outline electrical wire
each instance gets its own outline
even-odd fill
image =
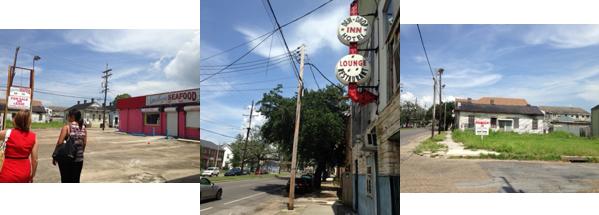
[[[239,86],[240,85],[252,85],[258,83],[262,83],[274,81],[285,80],[289,80],[293,78],[287,77],[283,77],[281,78],[267,80],[255,81],[247,82],[235,83],[231,83],[231,85]],[[223,86],[223,84],[201,84],[200,87],[205,86]]]
[[[299,82],[303,85],[303,81],[301,77],[299,76],[299,72],[297,67],[293,58],[290,50],[285,38],[284,34],[280,25],[277,18],[275,13],[270,2],[270,0],[267,0],[268,5],[272,14],[276,24],[278,28],[277,29],[280,34],[284,44],[289,57],[292,60],[293,68],[295,72]]]
[[[338,85],[334,83],[325,76],[314,64],[307,62],[309,63],[305,63],[305,64],[315,68],[323,78],[329,82],[331,84],[339,89],[343,91],[343,88],[338,86]]]
[[[234,61],[230,64],[217,72],[212,74],[205,78],[200,80],[200,83],[205,81],[209,79],[222,72],[235,63],[239,61],[249,54],[255,49],[259,46],[267,39],[275,33],[273,32],[271,32],[268,36],[263,39],[257,44],[252,48],[245,53],[239,57]]]
[[[276,56],[271,56],[270,59],[262,59],[249,61],[239,62],[233,65],[237,66],[240,66],[248,64],[263,64],[269,61],[270,60],[274,59],[287,57],[287,53],[282,53],[284,54],[274,55]],[[201,65],[200,68],[215,68],[224,67],[228,65],[229,64],[223,64],[221,65]]]
[[[238,138],[227,135],[223,134],[210,130],[204,128],[200,128],[200,130],[201,130],[214,134],[221,136],[230,138],[235,139],[236,139]]]
[[[259,66],[261,67],[254,67],[239,69],[230,69],[232,70],[226,69],[226,71],[222,71],[211,73],[202,73],[199,75],[208,75],[223,74],[234,73],[243,72],[254,71],[256,70],[266,68],[263,66]],[[275,65],[284,63],[288,62],[288,59],[284,58],[284,59],[278,61],[270,65]]]
[[[430,71],[433,78],[434,80],[435,78],[435,76],[432,69],[427,52],[424,44],[421,32],[419,25],[418,23],[417,26],[417,27],[420,39],[425,55],[429,68]]]

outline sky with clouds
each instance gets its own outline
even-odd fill
[[[252,100],[259,101],[267,91],[282,83],[285,96],[294,96],[297,90],[297,82],[290,61],[281,56],[286,52],[279,33],[270,38],[267,39],[241,62],[271,59],[271,63],[240,72],[219,74],[201,84],[201,126],[206,129],[230,136],[242,133],[247,125],[249,110]],[[274,22],[269,15],[270,11],[264,0],[249,0],[232,3],[220,1],[210,1],[202,2],[201,13],[201,58],[207,58],[237,45],[251,40],[274,29]],[[347,47],[340,43],[336,35],[337,26],[349,13],[350,0],[336,0],[297,22],[282,29],[290,49],[293,50],[305,43],[308,61],[316,65],[330,80],[335,82],[334,69],[336,62],[349,51]],[[290,21],[323,4],[327,0],[303,0],[297,1],[273,0],[271,3],[281,25]],[[201,76],[217,72],[212,66],[225,65],[232,62],[261,41],[257,40],[230,52],[201,61]],[[307,66],[304,73],[305,87],[312,90],[317,89],[317,83],[321,88],[329,83],[314,70],[315,76]],[[202,138],[218,143],[229,143],[233,139],[202,131]],[[252,124],[259,125],[265,121],[261,115],[253,119]]]
[[[35,88],[54,94],[68,95],[88,98],[104,98],[101,92],[102,72],[108,64],[113,74],[109,81],[110,90],[108,96],[111,101],[117,94],[128,93],[133,96],[137,96],[199,87],[199,65],[200,39],[199,30],[0,30],[0,69],[7,69],[12,63],[16,46],[22,47],[19,52],[17,66],[28,68],[32,67],[32,58],[36,55],[40,56],[42,60],[36,62]],[[35,93],[34,98],[43,102],[47,106],[54,105],[68,107],[83,99],[39,93]],[[15,83],[27,83],[27,76],[23,74],[15,77]],[[0,85],[5,86],[6,80],[6,75],[0,75]]]
[[[532,105],[576,106],[589,110],[599,103],[599,25],[420,25],[423,39],[433,68],[444,68],[443,82],[447,85],[442,94],[449,100],[456,98],[477,98],[485,96],[510,97],[524,98]],[[402,101],[417,101],[422,105],[426,104],[429,108],[432,101],[432,77],[423,50],[416,25],[400,25],[401,54],[400,65],[401,72],[400,79],[403,86]]]

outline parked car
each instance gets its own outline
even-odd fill
[[[302,177],[296,177],[295,180],[295,193],[304,193],[310,191],[312,188],[311,184],[309,180],[309,179]],[[286,185],[286,191],[289,192],[290,188],[290,179],[289,179]]]
[[[212,183],[206,178],[201,177],[203,178],[200,178],[200,186],[201,190],[200,191],[201,201],[211,199],[215,199],[220,200],[222,197],[222,188],[219,186]]]
[[[240,168],[235,168],[231,169],[224,174],[226,176],[237,176],[242,175],[242,172]]]
[[[220,172],[219,173],[219,168],[217,167],[208,167],[208,169],[204,170],[201,174],[201,176],[210,176],[210,177],[214,176],[218,176]]]
[[[268,171],[264,169],[256,169],[255,173],[253,174],[259,175],[264,174],[268,174]]]

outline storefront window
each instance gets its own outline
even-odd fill
[[[145,124],[148,125],[158,125],[160,121],[160,114],[158,113],[146,113],[145,116]]]

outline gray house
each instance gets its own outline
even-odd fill
[[[592,128],[592,132],[591,132],[594,137],[599,137],[599,104],[591,109],[591,114]]]
[[[545,127],[547,132],[559,131],[563,131],[571,133],[575,135],[584,137],[586,136],[590,136],[591,122],[591,114],[587,111],[581,108],[575,107],[568,107],[546,106],[539,106],[545,115]]]

